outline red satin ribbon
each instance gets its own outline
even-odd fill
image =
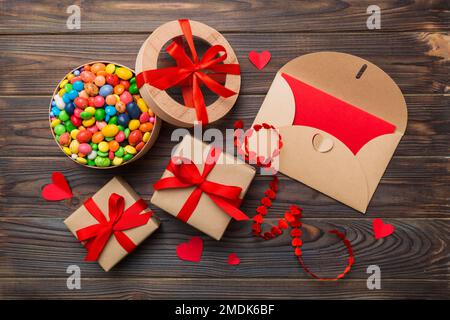
[[[145,225],[151,217],[154,212],[150,212],[139,214],[148,207],[145,201],[141,199],[137,201],[124,211],[125,202],[123,197],[113,192],[109,199],[109,221],[91,197],[84,204],[86,209],[99,223],[81,229],[76,232],[77,238],[81,241],[86,241],[85,246],[88,252],[85,258],[86,261],[96,261],[110,238],[113,234],[119,243],[128,253],[135,249],[136,245],[133,242],[123,231],[140,226]]]
[[[165,90],[176,85],[182,85],[182,90],[183,96],[186,106],[195,108],[197,119],[205,126],[208,122],[208,116],[203,96],[200,87],[202,83],[213,92],[222,97],[229,98],[237,93],[225,87],[213,78],[218,74],[227,74],[240,75],[240,68],[239,64],[221,64],[227,57],[227,53],[224,47],[220,45],[211,46],[199,60],[195,47],[191,28],[189,20],[185,19],[180,19],[179,23],[191,53],[192,59],[190,59],[185,50],[181,39],[177,39],[170,44],[166,49],[167,53],[176,61],[177,67],[172,67],[143,71],[136,76],[136,83],[139,89],[146,83],[161,90]],[[214,72],[206,74],[205,69]]]
[[[188,221],[197,206],[201,196],[204,193],[208,195],[214,203],[235,220],[240,221],[250,219],[238,208],[242,199],[239,198],[242,188],[235,186],[231,186],[209,181],[206,178],[214,167],[221,152],[221,150],[212,147],[205,162],[203,172],[200,174],[198,167],[187,158],[173,157],[170,161],[166,169],[171,172],[174,176],[160,179],[153,186],[155,190],[161,190],[175,188],[181,188],[196,187],[193,191],[177,215],[177,218],[185,222]]]

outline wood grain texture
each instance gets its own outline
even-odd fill
[[[159,179],[169,159],[169,155],[165,157],[154,157],[148,154],[137,161],[126,166],[106,171],[87,169],[61,156],[57,158],[28,158],[22,157],[0,158],[0,163],[3,173],[0,179],[0,211],[3,217],[66,217],[68,213],[75,210],[82,202],[93,194],[115,175],[122,175],[143,198],[148,200],[153,192],[151,185]],[[449,217],[448,205],[449,183],[448,169],[449,165],[448,159],[432,158],[393,158],[368,208],[368,217],[388,217],[392,218],[413,217],[430,218]],[[364,217],[360,213],[296,181],[280,175],[281,183],[278,199],[273,205],[271,217],[281,217],[289,204],[295,203],[303,207],[307,217],[332,217],[353,218]],[[50,181],[51,173],[55,170],[62,171],[69,181],[75,196],[70,200],[59,202],[47,202],[40,197],[40,189]],[[250,214],[259,204],[259,200],[266,189],[270,178],[258,175],[250,186],[242,208]]]
[[[0,264],[0,278],[33,278],[38,277],[65,278],[67,265],[75,264],[81,266],[83,277],[94,278],[191,278],[281,278],[310,279],[296,260],[290,243],[291,239],[288,233],[279,238],[266,242],[251,236],[251,222],[233,222],[221,241],[216,241],[206,236],[201,236],[204,240],[204,251],[201,263],[192,263],[180,261],[176,256],[175,249],[178,244],[199,233],[191,227],[157,210],[157,214],[163,220],[160,229],[138,247],[139,248],[107,274],[95,263],[82,262],[86,251],[63,224],[63,219],[44,218],[0,219],[0,226],[2,257]],[[380,267],[384,279],[419,279],[450,280],[447,273],[450,260],[450,248],[445,244],[449,242],[450,220],[446,219],[423,220],[405,219],[389,219],[396,229],[393,235],[385,239],[375,240],[372,234],[371,219],[358,217],[349,219],[304,219],[303,249],[305,262],[316,272],[324,276],[332,276],[342,272],[348,256],[345,247],[338,238],[327,233],[332,229],[338,229],[345,232],[355,251],[355,265],[347,279],[367,279],[366,268],[374,263]],[[241,264],[236,267],[227,265],[227,257],[230,252],[234,252],[241,258]],[[273,218],[269,223],[277,223]]]
[[[410,32],[402,33],[367,33],[323,33],[313,34],[307,33],[251,34],[233,33],[225,36],[237,54],[241,67],[242,77],[241,94],[266,94],[276,72],[279,68],[292,59],[303,54],[320,51],[337,51],[358,55],[376,64],[391,76],[405,94],[445,93],[449,91],[448,78],[450,66],[450,59],[441,52],[450,41],[447,33]],[[134,68],[138,50],[149,34],[128,34],[120,39],[120,46],[115,45],[118,40],[117,35],[91,34],[75,34],[71,35],[40,35],[0,36],[0,51],[8,72],[0,73],[0,95],[50,95],[58,83],[72,68],[89,61],[101,60],[114,61]],[[262,72],[258,70],[249,62],[247,55],[250,50],[262,51],[271,50],[272,59]]]
[[[382,290],[367,290],[366,280],[318,283],[307,280],[277,279],[270,280],[262,279],[249,279],[245,281],[231,278],[219,279],[191,279],[187,278],[167,279],[153,279],[149,278],[124,280],[122,277],[106,279],[83,279],[81,290],[67,290],[65,279],[44,278],[40,279],[0,279],[0,298],[7,299],[145,299],[174,299],[181,300],[204,299],[384,299],[388,300],[397,299],[448,299],[448,287],[440,281],[428,280],[411,280],[407,282],[400,280],[383,280]]]
[[[157,299],[233,298],[338,299],[450,299],[450,212],[449,101],[450,41],[448,0],[391,1],[348,0],[288,1],[174,1],[55,1],[0,0],[0,212],[0,299]],[[407,130],[376,191],[365,216],[302,184],[282,176],[279,195],[270,212],[268,222],[274,223],[292,202],[304,208],[304,257],[309,266],[321,275],[330,276],[340,272],[347,254],[341,242],[325,232],[333,227],[345,232],[355,251],[356,263],[347,278],[335,284],[313,281],[300,268],[293,254],[288,235],[264,243],[250,235],[250,223],[231,223],[222,241],[214,241],[158,209],[154,208],[162,223],[161,228],[109,273],[105,273],[94,263],[82,262],[85,251],[63,224],[63,220],[116,174],[121,174],[146,201],[152,194],[151,184],[161,176],[175,142],[169,139],[174,128],[165,123],[155,147],[141,159],[127,166],[105,172],[86,169],[66,159],[52,140],[48,124],[48,105],[50,96],[58,82],[72,67],[93,60],[111,60],[134,68],[137,51],[153,29],[165,22],[180,18],[179,14],[208,24],[224,34],[237,54],[242,70],[241,94],[234,109],[224,118],[213,125],[223,132],[237,119],[243,119],[247,125],[253,120],[277,70],[295,56],[318,51],[339,51],[361,56],[380,66],[395,80],[406,97],[409,113]],[[60,170],[65,174],[74,192],[74,199],[58,202],[45,202],[40,196],[40,189],[48,183],[53,170]],[[206,243],[202,263],[193,264],[177,260],[174,247],[194,235],[201,235]],[[243,210],[251,215],[271,178],[257,175],[242,205]],[[387,239],[374,240],[370,222],[377,216],[394,225],[397,231]],[[82,268],[82,291],[66,290],[66,267],[75,263]],[[250,50],[270,50],[273,58],[264,70],[259,71],[250,64],[247,55]],[[81,4],[81,30],[66,29],[67,5]],[[381,7],[381,30],[366,30],[367,7],[373,3]],[[381,266],[382,290],[368,290],[366,267],[372,264]],[[241,259],[240,266],[229,266],[226,261],[229,252],[236,252]]]
[[[50,0],[30,1],[13,1],[1,0],[0,33],[16,34],[21,33],[50,33],[72,32],[66,28],[66,21],[69,16],[66,10],[69,5],[78,4],[81,9],[81,30],[74,30],[87,33],[98,32],[147,32],[168,21],[185,17],[206,23],[221,31],[271,32],[300,31],[304,32],[331,31],[335,32],[350,31],[367,31],[366,21],[369,16],[366,12],[368,6],[375,2],[366,0],[362,1],[357,0],[337,1],[332,0],[300,1],[295,0],[271,1],[234,0],[222,1],[178,1],[174,0],[162,1],[79,1],[63,0],[56,3]],[[382,17],[380,31],[431,30],[448,29],[448,3],[444,0],[425,1],[425,0],[400,2],[391,0],[380,0],[375,3],[380,6]]]
[[[60,157],[62,153],[51,138],[48,119],[48,105],[50,100],[49,96],[26,97],[20,96],[0,97],[0,153],[0,157],[15,154],[27,157],[43,156],[41,152],[44,147],[48,156],[56,156]],[[423,156],[448,156],[448,129],[450,125],[450,110],[449,106],[450,96],[439,95],[415,96],[406,96],[408,108],[408,125],[406,133],[396,151],[396,156],[418,157]],[[217,128],[223,132],[228,128],[232,128],[233,122],[241,118],[247,127],[251,125],[264,99],[264,95],[241,95],[231,112],[222,119],[209,127]],[[171,140],[171,135],[175,128],[164,122],[158,139],[157,146],[148,153],[153,156],[167,156],[174,144]],[[23,112],[24,108],[28,112]]]

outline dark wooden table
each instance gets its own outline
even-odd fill
[[[449,243],[449,88],[450,42],[448,1],[333,1],[202,1],[186,3],[179,1],[13,1],[0,0],[0,11],[0,298],[90,298],[150,299],[157,298],[262,298],[349,299],[450,298]],[[205,250],[201,263],[195,264],[177,260],[175,246],[199,232],[155,208],[163,223],[160,230],[113,270],[106,274],[97,264],[83,262],[85,251],[64,226],[63,220],[89,196],[115,175],[122,174],[147,201],[152,193],[151,184],[160,176],[174,144],[169,138],[174,128],[165,124],[154,148],[139,161],[116,170],[101,171],[86,169],[66,159],[52,140],[48,124],[48,105],[51,94],[60,79],[73,67],[92,60],[111,60],[134,68],[137,51],[150,32],[163,23],[184,16],[207,23],[223,33],[236,51],[242,67],[242,89],[236,107],[216,126],[221,129],[229,128],[236,119],[251,123],[278,68],[296,56],[317,51],[341,51],[361,56],[380,66],[396,81],[405,95],[409,113],[408,128],[376,192],[365,216],[295,181],[282,177],[280,194],[271,214],[272,222],[281,217],[288,203],[299,203],[305,212],[304,258],[312,269],[325,276],[337,274],[342,268],[347,252],[336,238],[325,231],[335,227],[345,231],[355,250],[356,263],[350,274],[339,282],[326,283],[313,280],[302,271],[292,253],[289,235],[263,243],[251,236],[250,224],[232,223],[221,242],[217,242],[203,235]],[[63,171],[76,194],[71,201],[47,202],[40,197],[40,191],[55,170]],[[249,212],[255,207],[269,179],[259,176],[254,181],[242,207]],[[374,240],[370,221],[379,216],[396,227],[395,234],[385,239]],[[273,60],[260,72],[249,63],[247,55],[250,50],[262,51],[271,50]],[[66,29],[67,5],[81,4],[81,30]],[[371,3],[381,6],[381,30],[368,30],[366,9]],[[72,264],[80,265],[82,290],[68,290],[66,267]],[[381,269],[381,290],[367,290],[368,265],[378,265]],[[227,255],[236,251],[242,263],[234,268],[227,265]]]

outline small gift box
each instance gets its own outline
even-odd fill
[[[192,127],[196,122],[200,122],[204,125],[211,123],[223,117],[231,110],[237,99],[241,83],[240,68],[237,58],[232,48],[223,35],[209,26],[199,22],[185,19],[167,22],[153,31],[141,47],[136,60],[136,83],[142,96],[156,114],[165,121],[177,126]],[[165,50],[174,60],[176,65],[164,68],[158,68],[158,58],[164,47],[170,42]],[[181,86],[184,104],[179,103],[170,97],[166,90],[175,86]],[[202,84],[219,97],[210,105],[206,106],[201,88]],[[203,55],[199,55],[195,46],[194,37],[206,41],[210,46]],[[225,77],[225,81],[223,84],[216,80]]]
[[[232,217],[233,219],[240,221],[249,219],[239,208],[241,202],[255,174],[255,169],[242,161],[223,152],[219,149],[186,135],[177,147],[161,179],[154,184],[155,191],[150,202],[215,239],[220,240]]]
[[[92,197],[85,201],[83,205],[67,218],[64,222],[69,229],[84,245],[88,251],[85,261],[97,261],[104,270],[108,271],[136,247],[159,227],[159,221],[148,207],[146,202],[138,196],[136,192],[121,178],[114,177]]]

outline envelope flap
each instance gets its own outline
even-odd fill
[[[358,57],[347,54],[335,52],[318,52],[320,53],[307,54],[292,60],[282,67],[279,72],[283,72],[359,108],[369,113],[385,120],[395,125],[398,132],[404,133],[406,128],[407,120],[407,107],[403,96],[400,90],[393,80],[380,68],[368,61]],[[358,79],[357,75],[365,64],[366,68]]]

